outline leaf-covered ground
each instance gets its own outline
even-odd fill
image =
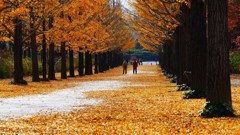
[[[121,68],[116,68],[106,72],[107,73],[67,80],[63,80],[48,82],[42,84],[36,83],[30,83],[29,86],[10,86],[6,84],[5,80],[0,82],[4,84],[0,86],[0,97],[7,97],[30,94],[37,94],[46,93],[60,89],[74,86],[75,82],[82,81],[110,80],[113,79],[117,81],[126,81],[137,85],[127,85],[123,88],[119,90],[109,90],[85,93],[88,98],[93,98],[102,99],[105,101],[100,104],[92,106],[85,106],[85,109],[77,110],[70,113],[61,113],[52,115],[36,116],[29,118],[4,121],[0,121],[0,134],[75,134],[110,134],[108,135],[117,134],[155,134],[159,134],[163,135],[168,134],[214,134],[218,135],[235,134],[240,134],[240,118],[239,114],[236,118],[214,118],[208,119],[199,117],[199,113],[198,111],[202,109],[205,103],[205,99],[198,99],[190,100],[182,99],[182,92],[176,92],[177,85],[170,83],[162,74],[157,66],[139,66],[139,74],[134,75],[130,72],[126,75],[121,75]],[[240,111],[240,87],[234,86],[232,88],[233,106],[236,111]]]

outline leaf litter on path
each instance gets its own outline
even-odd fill
[[[37,115],[29,118],[21,119],[15,119],[4,121],[0,121],[0,133],[13,134],[88,134],[110,134],[151,134],[169,135],[176,134],[214,134],[218,135],[235,134],[240,134],[240,117],[232,118],[214,118],[208,119],[199,117],[199,110],[203,109],[205,103],[204,99],[187,100],[182,98],[182,92],[176,92],[177,85],[171,83],[161,74],[159,67],[148,65],[148,66],[139,66],[139,74],[133,75],[130,71],[128,75],[121,75],[122,69],[120,68],[116,68],[100,75],[96,75],[90,79],[93,81],[99,81],[99,78],[110,80],[112,77],[114,81],[119,81],[130,82],[117,90],[108,89],[96,91],[89,91],[85,93],[88,99],[95,99],[102,100],[101,104],[93,105],[84,105],[85,109],[78,109],[65,113],[60,113],[49,115]],[[232,86],[233,106],[236,111],[240,110],[240,106],[239,87]],[[80,79],[73,79],[73,82],[84,81]],[[129,84],[136,84],[135,86]]]

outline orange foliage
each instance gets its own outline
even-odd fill
[[[29,26],[30,22],[30,17],[29,12],[31,8],[36,19],[32,23],[34,24],[34,28],[37,32],[37,42],[40,44],[42,40],[42,34],[44,33],[46,35],[48,43],[54,42],[58,45],[60,45],[60,42],[66,42],[68,46],[74,49],[83,48],[83,51],[89,51],[93,53],[96,53],[110,50],[119,49],[130,41],[132,37],[132,33],[128,27],[125,19],[122,10],[120,3],[118,1],[113,7],[111,1],[107,0],[72,0],[61,3],[57,0],[45,0],[41,1],[29,0],[25,1],[19,0],[13,0],[9,2],[2,0],[0,0],[0,14],[1,12],[0,21],[0,40],[11,41],[14,33],[13,28],[13,19],[16,17],[20,18],[24,23],[24,41],[29,40],[29,36],[31,35]],[[50,17],[54,18],[53,28],[49,28],[43,32],[41,28],[43,20],[48,22]]]
[[[179,14],[179,9],[180,7],[179,2],[167,2],[162,0],[158,1],[154,0],[136,0],[132,5],[137,10],[132,14],[130,14],[129,20],[131,20],[133,29],[138,33],[138,39],[144,48],[153,51],[158,51],[160,46],[167,40],[170,39],[175,29],[179,24],[179,20],[175,16]],[[180,2],[184,2],[186,1],[182,1]]]

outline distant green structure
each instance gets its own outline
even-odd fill
[[[136,57],[138,59],[140,59],[144,61],[157,61],[159,59],[159,55],[157,53],[145,50],[141,45],[139,42],[137,42],[134,48],[130,50],[124,54],[124,59],[129,60],[131,60],[131,58]]]

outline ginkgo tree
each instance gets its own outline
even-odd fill
[[[180,21],[178,17],[177,17],[180,13],[179,9],[180,7],[178,2],[164,1],[150,1],[152,0],[145,1],[141,0],[137,0],[132,4],[135,8],[135,10],[134,14],[130,14],[130,19],[133,25],[133,29],[138,33],[138,40],[143,47],[149,50],[154,51],[160,53],[162,49],[161,49],[163,45],[170,48],[173,40],[172,39],[174,35],[174,31],[176,28],[180,23]],[[170,54],[172,55],[171,59],[170,57],[165,57],[164,62],[166,63],[172,59],[174,55]],[[168,69],[173,69],[167,67],[169,64],[162,64]],[[173,74],[176,70],[171,70],[173,71],[167,70],[169,71]],[[171,66],[176,68],[177,69],[176,66]],[[166,51],[165,49],[165,54],[167,54]]]
[[[163,68],[172,74],[178,75],[177,66],[185,60],[188,66],[186,73],[191,75],[191,84],[192,90],[187,92],[184,96],[194,98],[205,97],[206,94],[207,103],[201,115],[205,117],[234,116],[232,108],[232,104],[229,73],[229,56],[228,21],[228,15],[227,17],[228,9],[228,1],[224,0],[220,1],[216,0],[207,1],[195,0],[183,0],[179,1],[165,0],[156,1],[150,0],[137,0],[133,5],[136,11],[134,17],[130,18],[131,22],[135,25],[133,27],[138,33],[138,37],[141,44],[146,48],[163,53]],[[183,52],[187,52],[184,59],[180,57]],[[173,77],[173,75],[168,75],[169,77]],[[181,50],[188,50],[186,51],[179,51]]]
[[[69,48],[69,55],[71,71],[69,75],[74,76],[73,56],[73,52],[79,51],[79,75],[84,66],[83,61],[84,59],[86,62],[86,74],[91,74],[91,67],[92,54],[104,54],[104,58],[102,57],[105,62],[110,60],[116,55],[112,53],[121,50],[122,46],[127,44],[132,41],[131,31],[128,28],[123,16],[119,2],[103,0],[99,1],[89,0],[84,1],[80,0],[63,1],[53,0],[45,0],[41,1],[29,0],[19,0],[9,1],[1,0],[0,4],[1,22],[0,26],[1,34],[1,40],[3,40],[14,43],[15,72],[14,75],[14,83],[18,84],[25,83],[23,79],[22,58],[22,53],[26,49],[31,50],[33,81],[39,81],[38,61],[38,53],[41,52],[43,69],[43,80],[47,80],[47,62],[48,64],[48,78],[52,80],[56,79],[54,66],[56,57],[55,53],[60,45],[61,49],[62,73],[62,79],[66,77],[66,48]],[[90,57],[83,58],[84,53]],[[109,65],[112,62],[108,62]],[[49,53],[47,54],[47,49]]]
[[[35,1],[31,0],[27,1],[13,0],[15,1],[2,1],[2,3],[6,6],[2,8],[1,15],[1,23],[2,33],[8,33],[4,35],[4,39],[8,39],[8,41],[13,41],[14,43],[14,79],[13,83],[26,83],[23,79],[22,62],[22,51],[24,45],[24,48],[31,48],[32,52],[32,61],[33,81],[39,81],[38,65],[37,54],[38,49],[36,36],[42,32],[39,29],[44,19],[45,19],[50,15],[57,11],[60,5],[56,3],[58,1]],[[30,44],[26,43],[30,42]],[[55,5],[53,6],[50,5]]]
[[[133,28],[137,31],[138,35],[139,41],[145,48],[148,48],[152,50],[158,51],[160,46],[167,40],[171,38],[171,36],[173,33],[173,31],[179,23],[175,16],[175,15],[179,13],[179,10],[177,10],[179,3],[166,3],[163,1],[157,1],[159,2],[154,1],[150,1],[136,0],[133,4],[136,10],[136,13],[132,15],[131,21],[133,24]],[[172,10],[169,9],[174,9]]]

